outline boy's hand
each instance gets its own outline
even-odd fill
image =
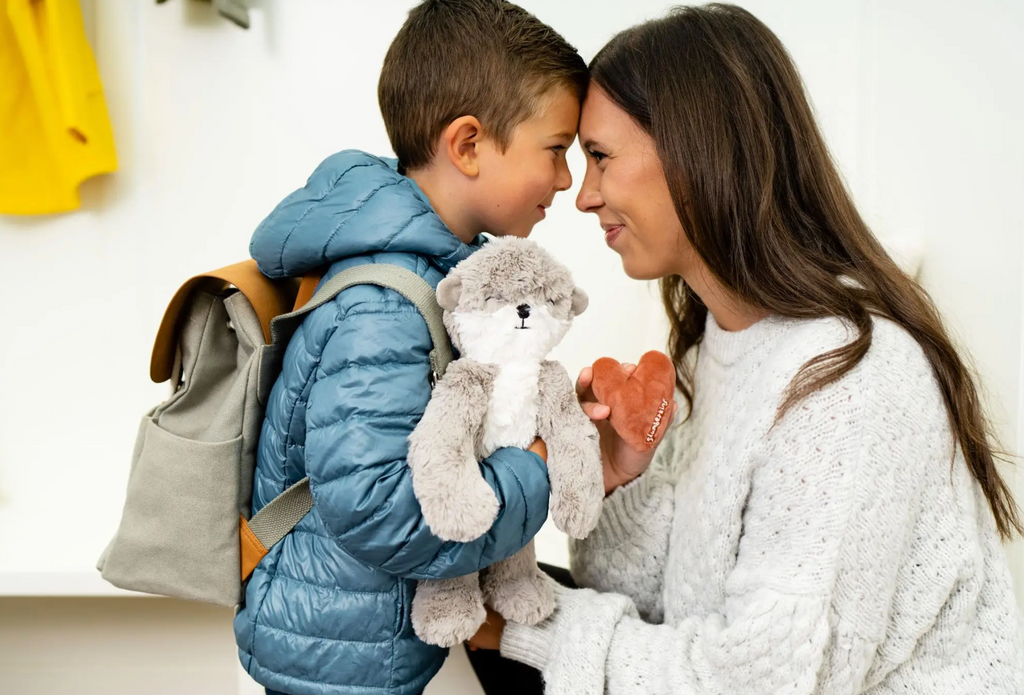
[[[605,495],[609,494],[617,488],[639,477],[649,466],[655,454],[656,447],[646,452],[638,452],[623,440],[607,420],[611,411],[608,406],[597,401],[592,389],[593,371],[592,367],[585,367],[581,371],[576,384],[577,395],[583,410],[594,423],[599,432],[604,476]],[[664,415],[664,421],[671,424],[677,406],[674,401]],[[637,365],[624,364],[623,368],[627,375],[632,375]],[[662,437],[668,428],[662,428]]]
[[[542,439],[537,437],[527,450],[536,454],[541,457],[545,464],[547,463],[547,458],[548,454],[546,444]]]
[[[499,650],[506,620],[499,614],[489,607],[486,607],[487,615],[486,620],[475,635],[466,643],[469,650],[474,651],[479,649],[490,650]]]

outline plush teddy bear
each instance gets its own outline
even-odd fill
[[[478,538],[489,530],[499,510],[499,501],[481,474],[478,462],[502,447],[528,448],[538,435],[545,441],[548,452],[547,468],[551,486],[550,513],[557,527],[574,538],[583,538],[596,526],[604,496],[602,466],[597,430],[580,408],[572,381],[562,364],[545,359],[588,305],[587,295],[573,283],[569,270],[531,240],[504,238],[493,241],[456,266],[436,289],[451,341],[461,354],[438,383],[420,422],[410,437],[409,463],[415,492],[430,530],[441,539],[466,542]],[[553,613],[554,599],[550,583],[537,566],[532,540],[521,552],[477,574],[452,579],[419,581],[412,605],[412,622],[417,635],[427,643],[450,647],[473,636],[485,619],[485,602],[509,620],[532,626]]]

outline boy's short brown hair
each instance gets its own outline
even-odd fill
[[[558,84],[571,88],[582,101],[589,80],[585,62],[562,36],[522,8],[503,0],[426,0],[414,8],[387,51],[378,85],[379,104],[391,143],[402,171],[420,168],[430,163],[437,141],[446,126],[460,116],[472,115],[479,119],[485,132],[504,149],[510,144],[513,128],[532,115],[539,97]]]

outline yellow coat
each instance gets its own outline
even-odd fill
[[[116,170],[117,164],[112,131],[95,62],[84,32],[78,0],[0,0],[0,214],[42,214],[69,211],[79,207],[78,185],[87,178]]]

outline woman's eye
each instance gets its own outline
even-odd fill
[[[593,158],[595,162],[601,162],[607,156],[605,153],[595,150],[588,150],[588,155]]]

